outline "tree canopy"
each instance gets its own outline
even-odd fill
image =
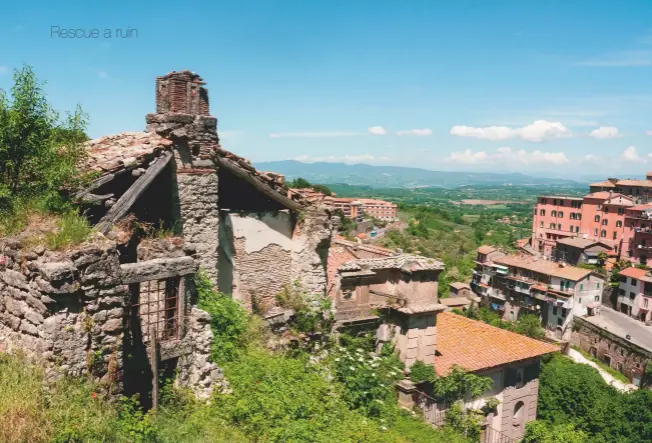
[[[87,139],[85,133],[87,117],[80,107],[62,119],[58,113],[49,104],[43,90],[43,83],[39,81],[29,65],[14,71],[14,84],[9,95],[0,89],[0,209],[9,210],[17,200],[38,198],[44,200],[49,204],[55,204],[59,196],[59,190],[65,185],[69,185],[77,176],[77,165],[84,158],[85,152],[80,143]]]

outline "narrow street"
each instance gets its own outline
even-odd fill
[[[616,335],[646,349],[652,351],[652,326],[647,326],[643,323],[632,318],[623,313],[614,310],[604,305],[600,307],[599,315],[584,318],[588,321]],[[628,333],[630,336],[629,340],[627,337]]]

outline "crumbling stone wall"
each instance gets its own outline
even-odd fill
[[[52,375],[58,370],[71,375],[91,375],[102,381],[112,391],[121,391],[122,347],[125,308],[128,301],[128,287],[120,283],[120,264],[114,243],[106,240],[97,240],[66,253],[51,252],[42,247],[24,248],[19,239],[5,239],[0,244],[5,263],[0,272],[0,346],[9,352],[17,350],[24,352],[27,356],[44,362]]]
[[[305,209],[300,215],[300,219],[295,228],[293,236],[292,261],[292,278],[299,281],[308,294],[326,294],[327,288],[327,271],[328,251],[330,247],[332,237],[335,232],[337,224],[336,217],[324,206],[312,206]]]
[[[644,374],[647,362],[652,361],[652,351],[643,348],[593,324],[577,315],[573,320],[571,339],[571,344],[596,357],[604,362],[608,359],[612,368],[620,371],[636,385],[640,382]]]
[[[147,132],[154,132],[174,142],[175,169],[172,198],[176,217],[180,222],[180,228],[186,241],[196,245],[200,263],[209,278],[217,285],[218,237],[219,223],[218,200],[218,177],[217,168],[212,158],[213,153],[219,142],[217,131],[217,120],[213,117],[201,115],[175,114],[147,114]]]
[[[273,211],[261,213],[234,213],[221,211],[220,257],[220,288],[223,292],[230,293],[250,310],[254,308],[264,313],[277,306],[276,297],[287,285],[298,282],[307,294],[326,294],[326,260],[333,227],[329,213],[324,210],[313,209],[308,211],[298,220],[288,211]]]
[[[12,352],[19,351],[35,361],[43,363],[51,376],[66,374],[74,376],[89,375],[101,382],[111,394],[122,392],[125,380],[125,345],[129,346],[135,334],[129,319],[133,297],[130,286],[137,282],[181,276],[182,282],[179,293],[180,339],[161,343],[160,360],[178,359],[178,385],[189,387],[199,398],[208,398],[214,386],[223,384],[221,372],[209,359],[212,334],[206,313],[193,306],[196,296],[192,276],[197,271],[196,250],[181,239],[146,239],[137,250],[139,262],[120,264],[116,244],[97,233],[88,242],[70,251],[54,252],[40,246],[32,248],[16,237],[0,240],[0,351]]]

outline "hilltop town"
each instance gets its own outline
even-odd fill
[[[232,441],[288,441],[305,432],[286,425],[320,420],[319,440],[359,441],[360,435],[377,435],[377,441],[537,442],[537,436],[565,432],[583,442],[621,429],[597,430],[578,424],[562,428],[549,421],[556,401],[551,397],[564,372],[581,374],[577,380],[596,384],[596,395],[610,395],[623,411],[645,401],[650,383],[652,284],[645,236],[650,233],[652,177],[639,181],[611,179],[591,185],[585,197],[539,195],[532,208],[507,216],[504,208],[472,209],[512,203],[464,199],[452,217],[440,206],[400,204],[380,198],[336,195],[326,185],[297,180],[289,183],[281,173],[257,170],[250,161],[222,147],[205,79],[186,69],[155,78],[155,112],[145,115],[145,130],[86,139],[82,126],[50,129],[41,151],[20,150],[27,166],[3,177],[15,192],[3,201],[0,246],[0,366],[8,377],[32,379],[34,395],[54,405],[50,391],[95,414],[110,411],[94,425],[59,421],[45,427],[0,425],[2,441],[96,441],[123,441],[128,434],[144,441],[193,441],[191,435],[230,434]],[[16,417],[26,405],[4,400],[0,392],[0,417]],[[27,67],[16,80],[37,96],[40,92]],[[289,397],[274,411],[256,406],[287,390]],[[50,409],[37,408],[34,424],[49,421]],[[27,143],[20,133],[9,133],[3,143]],[[242,401],[263,427],[240,415]],[[90,398],[81,398],[67,383],[81,383]],[[531,220],[531,237],[514,237]],[[329,396],[333,399],[328,414],[317,405]],[[22,387],[0,376],[9,393]],[[54,180],[49,165],[68,168]],[[190,432],[192,417],[202,417],[200,428]],[[328,424],[336,410],[343,428]],[[50,161],[31,163],[38,156],[52,156]],[[457,250],[457,258],[446,250],[450,242]],[[315,400],[309,412],[297,412]],[[28,123],[34,116],[17,114]]]

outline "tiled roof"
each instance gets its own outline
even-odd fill
[[[483,245],[477,248],[477,252],[481,254],[485,254],[485,255],[495,251],[499,249],[495,247],[488,245]]]
[[[439,299],[439,303],[444,305],[448,307],[457,306],[467,306],[471,304],[471,301],[465,297],[453,297],[451,298],[445,298]]]
[[[334,235],[332,242],[338,244],[349,247],[355,249],[366,251],[380,256],[388,256],[397,255],[397,253],[393,250],[373,245],[359,243],[347,240],[339,235]]]
[[[619,276],[620,275],[637,279],[640,279],[646,276],[648,270],[644,269],[640,269],[635,267],[629,267],[619,272]]]
[[[327,275],[328,293],[331,294],[335,282],[335,278],[340,267],[346,263],[357,259],[346,246],[334,244],[329,248],[327,264]]]
[[[608,200],[611,196],[611,201],[604,203],[615,205],[632,205],[633,201],[631,198],[619,193],[614,193],[606,191],[601,191],[586,195],[584,198],[604,200]]]
[[[438,375],[446,375],[455,364],[470,372],[473,372],[527,359],[558,351],[559,347],[502,329],[452,313],[444,312],[437,315],[437,327],[436,354],[434,366]]]
[[[607,187],[612,188],[617,186],[612,182],[608,180],[605,180],[605,181],[594,183],[592,183],[588,186],[593,187]]]
[[[455,289],[470,289],[470,288],[469,284],[461,282],[452,282],[454,283],[450,283],[450,287],[454,288]]]
[[[85,146],[88,156],[84,166],[84,170],[97,172],[101,175],[111,174],[123,169],[131,169],[148,165],[151,160],[159,155],[162,151],[171,149],[173,142],[154,133],[140,132],[123,132],[118,134],[106,136],[85,142]]]
[[[172,149],[173,141],[162,137],[153,132],[123,132],[115,135],[111,135],[88,141],[84,145],[88,153],[87,159],[83,166],[85,170],[98,172],[100,177],[118,172],[122,170],[128,170],[142,167],[146,168],[154,157],[158,157],[163,151]],[[300,194],[289,191],[284,184],[284,177],[278,174],[259,171],[251,165],[251,161],[216,146],[214,150],[217,157],[251,176],[262,185],[267,185],[283,196],[301,203],[308,203]]]
[[[652,187],[652,181],[646,180],[634,180],[627,179],[623,180],[618,180],[617,185],[620,186],[635,186],[648,187]]]
[[[631,207],[627,208],[628,212],[629,210],[638,211],[643,211],[652,209],[652,204],[640,204],[642,205],[638,205]]]
[[[444,264],[434,259],[405,254],[385,258],[367,259],[361,259],[347,263],[340,267],[340,270],[347,271],[358,271],[364,269],[374,270],[377,269],[400,269],[406,272],[412,272],[430,270],[444,270]]]
[[[589,247],[600,243],[599,241],[577,237],[568,237],[557,240],[557,243],[560,244],[579,248],[584,249]]]
[[[574,281],[579,281],[589,275],[592,271],[587,269],[571,266],[562,266],[558,263],[547,260],[537,257],[521,255],[509,255],[492,260],[496,264],[525,269],[547,275],[549,275]]]

